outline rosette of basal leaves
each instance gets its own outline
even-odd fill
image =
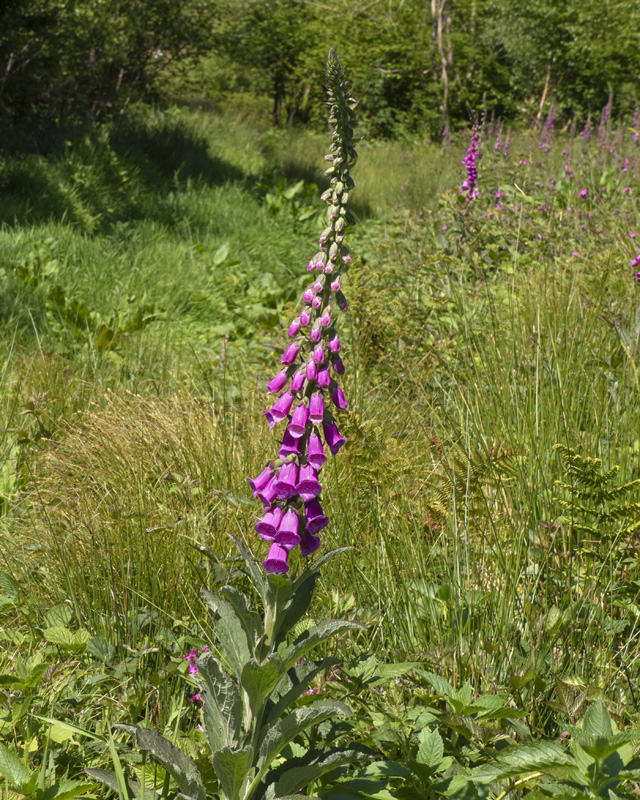
[[[352,713],[345,703],[312,698],[308,691],[319,675],[337,663],[337,658],[327,658],[305,662],[304,657],[318,645],[335,636],[364,627],[353,621],[329,620],[312,625],[296,636],[294,632],[309,607],[322,564],[342,550],[328,552],[294,580],[275,574],[265,574],[244,545],[234,538],[236,546],[246,565],[246,571],[262,601],[263,612],[254,610],[248,597],[234,586],[224,585],[216,593],[203,589],[203,598],[213,613],[213,640],[217,642],[216,652],[202,653],[197,662],[203,724],[211,751],[212,766],[217,782],[208,784],[193,760],[157,731],[132,725],[116,726],[134,735],[138,747],[158,761],[172,778],[177,790],[162,795],[191,800],[204,800],[213,794],[223,800],[277,799],[295,794],[337,767],[355,762],[362,757],[362,752],[331,747],[307,750],[303,755],[283,761],[283,751],[295,740],[298,745],[305,741],[303,734],[311,727],[331,718],[346,718]]]

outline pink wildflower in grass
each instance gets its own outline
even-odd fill
[[[337,309],[345,313],[348,305],[342,290],[342,268],[351,262],[351,255],[343,242],[348,227],[356,224],[349,207],[349,196],[354,184],[349,173],[357,157],[352,141],[356,120],[349,86],[333,49],[328,56],[327,83],[330,112],[329,121],[334,127],[330,152],[325,158],[331,163],[324,173],[330,178],[330,186],[321,197],[327,204],[327,225],[319,237],[320,251],[305,265],[316,277],[303,291],[301,309],[288,328],[288,333],[293,339],[280,360],[284,367],[266,386],[272,394],[285,390],[265,414],[270,427],[286,421],[286,428],[279,451],[280,458],[271,462],[257,477],[249,482],[255,497],[263,502],[266,512],[256,525],[258,535],[271,544],[263,566],[267,572],[278,574],[288,571],[289,552],[298,545],[303,556],[309,555],[320,546],[319,532],[330,523],[318,499],[322,489],[320,481],[321,470],[326,459],[322,439],[333,456],[346,443],[327,407],[329,398],[338,410],[346,409],[347,401],[343,391],[331,375],[331,367],[337,376],[344,374],[344,366],[339,356],[341,345],[336,327]]]
[[[467,176],[462,185],[461,190],[467,193],[467,199],[470,200],[480,195],[476,187],[478,175],[477,166],[477,161],[480,137],[480,130],[475,123],[472,127],[470,145],[465,156],[462,161],[466,168]]]

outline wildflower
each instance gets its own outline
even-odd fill
[[[580,189],[579,195],[582,197],[586,197],[588,193],[586,187],[585,189],[584,187]]]
[[[471,135],[470,145],[462,162],[466,166],[467,176],[461,187],[463,192],[467,192],[467,199],[470,200],[479,195],[476,185],[478,175],[476,161],[478,154],[478,150],[480,135],[478,126],[474,124],[472,128]]]
[[[347,440],[339,432],[332,415],[326,411],[326,397],[330,397],[337,410],[347,409],[347,400],[342,389],[332,377],[331,368],[336,375],[344,374],[344,365],[339,356],[341,345],[336,326],[338,310],[345,312],[349,308],[342,287],[342,269],[352,261],[349,250],[343,243],[348,227],[356,223],[348,207],[353,182],[349,173],[357,157],[353,142],[353,129],[357,123],[348,84],[334,51],[329,54],[327,73],[330,114],[330,121],[334,128],[330,154],[325,158],[332,163],[325,173],[330,177],[330,186],[321,197],[327,204],[327,223],[318,240],[320,251],[307,262],[307,270],[314,274],[302,294],[301,310],[289,325],[288,334],[292,339],[280,359],[284,367],[266,386],[269,393],[282,392],[265,415],[270,427],[287,419],[286,428],[279,451],[280,459],[271,462],[258,477],[249,482],[255,497],[264,504],[264,514],[255,526],[258,536],[272,544],[262,566],[269,572],[278,574],[288,571],[288,553],[298,545],[303,556],[309,555],[321,545],[317,533],[330,524],[317,498],[322,492],[320,472],[326,460],[322,438],[334,456]]]

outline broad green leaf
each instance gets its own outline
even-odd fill
[[[65,779],[62,779],[49,786],[42,796],[42,800],[72,800],[72,798],[87,794],[94,790],[94,785],[90,783]],[[153,800],[150,796],[149,800]]]
[[[631,733],[620,733],[607,738],[599,737],[578,740],[582,749],[595,760],[602,761],[617,751],[624,745],[636,739],[638,735]]]
[[[73,632],[66,628],[61,626],[55,626],[47,628],[43,631],[44,638],[49,642],[71,652],[80,653],[85,651],[90,637],[89,632],[83,629]]]
[[[249,642],[244,628],[233,607],[228,603],[207,590],[202,590],[201,595],[214,613],[214,632],[219,642],[223,655],[239,681],[244,666],[249,660],[252,654],[249,648]]]
[[[233,751],[229,748],[224,748],[213,754],[212,758],[214,770],[226,798],[237,798],[238,790],[252,768],[253,756],[253,748]]]
[[[312,781],[316,780],[329,771],[344,764],[350,764],[362,757],[362,753],[356,750],[341,750],[309,751],[301,758],[288,759],[285,764],[279,766],[275,772],[282,773],[275,783],[274,790],[276,797],[281,798],[285,795],[294,794],[306,788]],[[272,773],[268,773],[265,780],[268,782]]]
[[[240,683],[248,695],[251,710],[255,716],[261,708],[265,699],[277,685],[286,671],[280,659],[276,656],[272,656],[263,664],[259,664],[253,659],[246,664],[243,670]]]
[[[5,594],[12,599],[17,599],[20,594],[21,590],[20,584],[10,575],[6,572],[0,572],[0,585]]]
[[[88,775],[109,788],[118,794],[120,790],[120,786],[115,772],[100,769],[86,768],[85,771]],[[126,776],[125,780],[128,796],[128,800],[142,800],[142,785]],[[145,786],[144,793],[144,798],[150,800],[160,800],[160,796],[151,788]]]
[[[437,693],[446,697],[455,694],[453,688],[445,679],[440,676],[425,670],[419,670],[418,674],[428,682]]]
[[[162,764],[174,779],[180,791],[187,796],[202,800],[206,800],[206,791],[199,772],[193,760],[155,730],[143,728],[134,725],[116,724],[115,726],[134,735],[140,748],[147,751]]]
[[[567,751],[562,746],[555,742],[539,742],[513,745],[499,755],[497,763],[483,765],[474,772],[472,779],[481,782],[491,782],[509,777],[513,777],[536,771],[543,771],[550,768],[569,766],[575,766],[575,761]]]
[[[219,589],[219,594],[234,610],[245,632],[251,653],[253,653],[258,642],[262,637],[264,632],[261,618],[257,613],[251,610],[248,599],[245,595],[232,586],[226,585]]]
[[[87,646],[87,650],[90,654],[109,665],[114,661],[116,651],[114,647],[102,637],[97,636],[89,639]]]
[[[582,729],[584,733],[594,737],[611,737],[613,732],[610,715],[602,699],[600,699],[588,709],[584,717]]]
[[[199,673],[197,680],[202,685],[203,716],[206,733],[212,751],[220,750],[225,747],[236,748],[239,742],[242,728],[242,704],[237,685],[223,669],[219,661],[210,653],[205,653],[198,660]]]
[[[343,633],[349,630],[362,630],[365,628],[359,623],[342,620],[329,620],[308,629],[302,634],[282,653],[281,658],[286,668],[297,662],[306,653],[312,649],[318,644],[333,636]]]
[[[420,743],[416,757],[417,762],[428,766],[436,770],[443,758],[444,748],[441,737],[437,729],[430,732],[425,728],[420,733],[418,738]]]
[[[394,795],[388,790],[383,782],[369,779],[353,779],[338,782],[337,787],[340,787],[340,792],[346,790],[348,793],[371,798],[378,800],[395,800]],[[328,798],[333,797],[334,792],[330,792],[323,793],[323,798]]]
[[[64,627],[70,622],[73,613],[71,607],[64,602],[53,607],[46,612],[43,617],[44,628]]]
[[[0,773],[7,783],[8,786],[19,791],[27,786],[31,778],[31,773],[18,756],[0,743]]]
[[[264,725],[260,734],[260,743],[258,765],[261,770],[270,763],[293,738],[310,726],[318,723],[333,716],[350,717],[352,712],[345,703],[323,701],[319,700],[308,706],[296,709],[290,714],[272,725]]]

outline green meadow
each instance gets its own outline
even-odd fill
[[[359,142],[352,207],[358,223],[347,239],[353,258],[342,286],[350,306],[340,321],[348,410],[338,414],[347,445],[325,465],[323,502],[331,523],[321,534],[323,550],[351,547],[324,567],[308,619],[338,617],[363,624],[321,652],[342,659],[339,676],[319,679],[318,692],[350,703],[355,715],[332,735],[365,743],[384,763],[428,765],[429,773],[364,776],[377,787],[334,789],[326,797],[425,798],[455,795],[449,777],[486,770],[464,797],[623,797],[630,785],[555,791],[540,783],[547,766],[523,760],[525,777],[486,771],[508,742],[553,741],[601,715],[599,737],[637,729],[640,706],[640,568],[639,287],[629,262],[638,254],[640,153],[628,126],[609,120],[598,139],[555,133],[547,154],[535,132],[512,133],[508,153],[486,130],[478,163],[480,196],[468,202],[460,191],[466,146],[458,132],[449,147],[420,140]],[[216,645],[199,590],[246,579],[229,536],[238,537],[262,561],[268,549],[252,529],[262,512],[247,483],[276,452],[279,433],[265,423],[265,383],[275,375],[323,224],[327,136],[292,128],[271,130],[226,114],[157,109],[93,130],[70,128],[26,143],[8,142],[0,157],[0,548],[0,736],[28,770],[77,779],[86,766],[101,768],[115,760],[144,785],[153,770],[112,723],[142,723],[166,732],[200,763],[205,749],[186,653]],[[428,757],[421,748],[434,730],[444,750]],[[292,571],[302,571],[306,560],[292,553]],[[104,792],[87,783],[86,797]]]

